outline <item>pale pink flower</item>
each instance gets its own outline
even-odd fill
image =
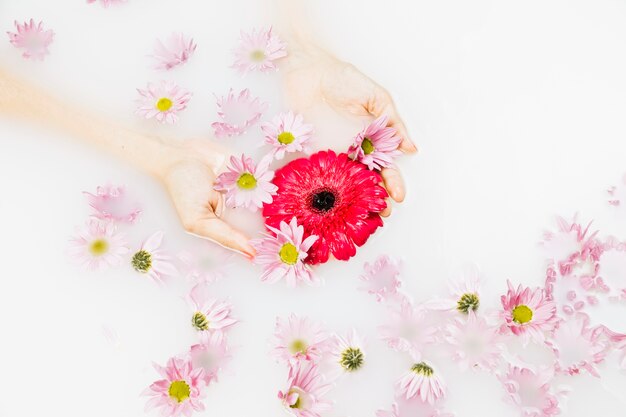
[[[290,112],[280,114],[274,117],[271,122],[266,122],[262,123],[261,128],[265,136],[265,143],[273,147],[273,155],[278,160],[283,159],[286,153],[299,152],[308,152],[307,144],[312,137],[313,131],[313,126],[309,124],[305,124],[303,120],[303,116],[289,111]]]
[[[205,407],[201,400],[203,399],[205,392],[206,385],[204,379],[204,372],[202,368],[194,368],[192,364],[188,359],[178,358],[172,358],[168,360],[166,367],[162,367],[157,364],[153,364],[155,369],[163,379],[155,381],[150,387],[145,390],[142,395],[151,397],[148,401],[145,408],[147,412],[160,407],[162,416],[175,417],[182,415],[189,416],[195,411],[203,411]]]
[[[263,206],[264,203],[271,203],[278,188],[271,181],[274,176],[274,172],[269,170],[269,166],[272,160],[271,156],[265,156],[257,166],[252,159],[242,154],[240,158],[231,155],[228,171],[218,175],[214,189],[226,193],[226,205],[231,208],[242,207],[255,211]]]
[[[305,317],[301,318],[292,313],[287,319],[283,318],[277,317],[275,326],[273,342],[274,347],[273,352],[278,359],[287,361],[292,366],[300,360],[313,361],[319,360],[326,349],[328,344],[329,336],[324,330],[320,324]]]
[[[154,69],[161,70],[170,70],[178,66],[185,64],[193,55],[197,47],[197,46],[193,39],[187,37],[181,33],[171,33],[164,43],[159,38],[156,43],[152,57],[155,61],[154,65]]]
[[[132,267],[138,272],[146,275],[157,282],[161,282],[164,278],[177,275],[178,271],[171,261],[171,258],[160,249],[164,235],[162,231],[157,231],[145,240],[138,251],[134,253],[131,262]]]
[[[99,1],[101,5],[105,8],[107,8],[110,6],[115,5],[119,5],[127,2],[129,0],[87,0],[87,3],[94,3],[98,1]]]
[[[379,333],[382,340],[386,341],[390,348],[402,352],[407,352],[412,356],[415,361],[421,361],[422,351],[425,346],[436,341],[435,336],[437,332],[437,328],[432,325],[428,317],[428,311],[422,306],[414,307],[407,299],[403,300],[398,308],[391,309],[390,314],[390,320],[384,325],[379,327]]]
[[[129,252],[124,235],[118,232],[114,224],[110,222],[102,221],[95,219],[89,219],[84,227],[77,229],[77,235],[70,239],[70,247],[68,251],[71,258],[77,263],[89,270],[94,270],[119,265],[122,260],[122,256]]]
[[[171,81],[161,81],[157,83],[148,83],[147,89],[137,89],[140,96],[137,102],[138,106],[136,113],[141,116],[147,119],[154,118],[161,123],[174,124],[179,120],[178,113],[186,108],[188,101],[193,97],[191,93],[183,89]]]
[[[221,120],[215,122],[211,125],[214,129],[216,137],[220,138],[228,136],[239,135],[258,122],[264,112],[268,107],[267,103],[263,102],[257,97],[251,97],[249,89],[243,89],[236,97],[231,87],[228,95],[217,98],[218,116]]]
[[[392,405],[391,411],[379,410],[376,413],[376,417],[454,417],[454,415],[443,410],[439,403],[431,404],[427,402],[423,402],[418,396],[416,396],[408,400],[403,397],[399,397]]]
[[[617,208],[621,208],[623,210],[626,203],[626,172],[622,177],[621,182],[618,186],[614,186],[608,189],[609,198],[608,203],[613,206]]]
[[[277,69],[275,61],[287,55],[286,44],[276,35],[272,31],[272,27],[268,28],[254,29],[249,33],[242,31],[240,33],[240,42],[238,48],[234,51],[235,55],[235,61],[232,67],[238,70],[242,75],[252,71],[257,71],[266,72]]]
[[[360,276],[360,280],[366,284],[361,289],[366,291],[370,294],[375,295],[377,301],[380,302],[387,299],[392,298],[396,295],[401,284],[399,277],[400,273],[400,263],[386,255],[380,255],[372,264],[364,263],[364,273]]]
[[[274,283],[284,278],[288,286],[293,287],[300,283],[306,283],[310,285],[316,285],[321,282],[312,272],[309,266],[304,262],[310,248],[319,237],[311,235],[304,239],[304,227],[298,224],[295,216],[288,225],[284,220],[280,224],[280,229],[276,229],[268,225],[265,226],[275,235],[265,234],[265,238],[252,240],[251,244],[257,251],[254,261],[256,264],[264,266],[264,271],[260,278],[262,282]]]
[[[624,370],[626,370],[626,334],[620,333],[615,332],[603,325],[599,325],[591,331],[593,336],[599,335],[605,338],[605,340],[609,342],[609,346],[614,349],[620,352],[620,357],[619,361],[620,367]]]
[[[137,219],[141,211],[137,203],[129,199],[123,186],[117,186],[108,185],[104,186],[98,186],[95,194],[87,192],[82,193],[87,197],[88,203],[94,210],[94,216],[100,219],[111,220],[117,222],[134,223]]]
[[[18,33],[7,32],[11,44],[17,48],[23,50],[22,57],[28,59],[34,59],[43,60],[45,56],[49,54],[48,46],[52,43],[54,36],[54,32],[49,29],[44,31],[43,22],[36,24],[34,20],[30,18],[30,21],[19,24],[16,20],[14,24]]]
[[[366,359],[365,342],[363,338],[359,336],[355,329],[352,329],[345,337],[335,334],[331,341],[330,352],[332,357],[340,366],[344,372],[354,372],[362,368]]]
[[[445,340],[453,349],[452,356],[453,360],[459,365],[460,369],[464,371],[471,368],[479,368],[485,370],[492,371],[498,364],[502,355],[503,347],[497,327],[490,326],[483,317],[478,317],[471,309],[466,317],[461,317],[453,318],[449,324],[445,327]]]
[[[555,394],[551,389],[550,384],[554,375],[552,368],[548,368],[538,371],[525,367],[519,367],[509,364],[507,373],[499,376],[500,379],[507,393],[507,401],[518,407],[521,412],[523,417],[547,417],[559,415],[561,411],[559,405],[559,398],[565,394],[565,391],[560,391]]]
[[[319,372],[318,366],[309,361],[300,361],[295,366],[290,367],[286,391],[279,391],[278,397],[282,402],[287,412],[296,417],[320,417],[321,414],[331,409],[332,403],[324,398],[325,395],[330,389],[332,385],[325,383],[324,378]]]
[[[425,306],[436,310],[467,314],[471,311],[475,312],[479,309],[480,303],[480,272],[474,264],[464,267],[462,276],[459,281],[448,281],[449,296],[445,298],[432,300],[427,302]]]
[[[178,258],[181,264],[182,271],[191,282],[198,283],[213,283],[227,276],[230,270],[234,265],[234,258],[236,255],[231,251],[214,244],[212,242],[198,241],[190,248],[179,253]]]
[[[191,346],[189,354],[194,368],[200,368],[204,370],[203,377],[207,385],[214,381],[217,382],[219,373],[221,372],[226,364],[232,357],[229,350],[226,337],[223,332],[215,331],[217,332],[201,332],[199,337],[201,342]]]
[[[598,265],[596,273],[591,284],[587,286],[586,281],[582,281],[583,286],[588,289],[592,289],[604,292],[608,292],[610,297],[618,299],[626,300],[626,242],[621,241],[614,237],[609,237],[603,244],[603,250],[598,260]]]
[[[508,289],[507,295],[501,295],[501,301],[503,309],[502,316],[505,322],[502,326],[501,331],[504,332],[508,329],[514,334],[522,337],[525,345],[530,338],[538,342],[543,342],[545,338],[544,332],[550,331],[554,328],[556,317],[556,306],[554,301],[548,299],[543,289],[539,288],[532,290],[528,287],[524,288],[520,285],[515,289],[510,281],[507,281]]]
[[[442,379],[434,369],[431,364],[422,361],[414,364],[411,367],[397,382],[397,389],[398,395],[403,397],[408,400],[415,397],[420,398],[422,402],[426,402],[430,404],[434,404],[440,399],[444,397],[446,388]]]
[[[375,120],[370,124],[353,139],[354,143],[349,148],[348,153],[354,159],[368,166],[370,170],[386,168],[392,165],[394,158],[401,154],[398,148],[402,139],[397,133],[396,129],[387,126],[388,120],[388,116],[384,115]]]
[[[203,282],[193,287],[188,297],[189,303],[193,311],[193,315],[191,321],[193,327],[199,331],[224,331],[239,321],[232,316],[232,306],[228,302],[217,300],[211,297],[209,286]]]

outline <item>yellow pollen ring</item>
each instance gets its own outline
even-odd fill
[[[518,305],[513,309],[512,314],[513,321],[514,321],[520,324],[524,324],[530,322],[533,317],[533,311],[528,306],[524,305]]]
[[[157,102],[155,106],[159,111],[164,112],[170,110],[173,105],[173,104],[172,100],[166,97],[161,97]]]
[[[102,239],[99,239],[92,241],[89,246],[89,250],[93,256],[99,256],[103,255],[108,252],[109,246],[108,242],[106,240]]]

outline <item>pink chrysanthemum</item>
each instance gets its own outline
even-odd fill
[[[213,283],[227,276],[230,270],[234,265],[234,258],[236,255],[231,251],[209,242],[200,241],[196,242],[194,246],[179,253],[177,257],[180,262],[182,271],[188,279],[194,283]]]
[[[204,379],[204,372],[202,368],[194,368],[190,361],[182,358],[170,358],[165,367],[154,364],[153,366],[163,379],[154,382],[149,388],[144,391],[143,395],[151,397],[146,404],[146,412],[160,407],[162,416],[176,417],[182,415],[189,416],[195,411],[204,411],[204,405],[201,401],[204,396],[204,392],[206,385]]]
[[[248,89],[244,89],[236,96],[231,88],[228,95],[217,98],[218,115],[221,120],[213,123],[212,124],[216,137],[220,138],[228,136],[239,135],[243,133],[250,127],[257,123],[268,106],[266,102],[262,102],[258,97],[252,98]]]
[[[299,224],[304,226],[305,236],[314,235],[320,237],[312,247],[306,260],[310,264],[325,263],[331,254],[339,260],[346,260],[355,255],[357,246],[362,246],[376,229],[383,224],[379,214],[386,206],[387,191],[380,185],[381,178],[378,173],[367,170],[365,166],[349,159],[346,154],[336,154],[331,151],[321,151],[308,158],[302,158],[292,161],[277,171],[274,182],[278,187],[278,193],[271,204],[265,204],[263,210],[267,225],[277,228],[282,221],[289,221],[295,216]]]
[[[239,321],[232,316],[232,306],[228,303],[224,301],[218,301],[210,296],[210,290],[207,284],[202,283],[194,286],[190,292],[188,299],[193,312],[191,323],[194,328],[199,331],[224,331]]]
[[[301,318],[292,313],[287,319],[278,317],[276,321],[274,335],[274,348],[273,353],[278,359],[286,361],[292,366],[297,362],[302,360],[311,361],[316,361],[320,359],[327,347],[329,337],[320,324],[305,317]]]
[[[92,194],[88,192],[83,192],[88,199],[88,203],[94,210],[94,216],[100,219],[111,220],[117,222],[134,223],[141,212],[138,205],[135,201],[131,201],[126,194],[125,188],[120,186],[105,185],[107,186],[98,186],[96,190],[96,194]]]
[[[133,256],[131,260],[131,264],[134,269],[141,274],[145,274],[157,282],[161,282],[164,278],[177,275],[178,271],[173,264],[170,257],[164,253],[160,248],[164,236],[162,231],[158,231],[153,234],[142,244],[140,248]]]
[[[613,206],[617,208],[621,208],[623,209],[626,204],[626,174],[624,174],[621,180],[621,185],[611,187],[608,191],[609,197],[608,203]]]
[[[408,352],[415,361],[420,361],[422,356],[422,352],[425,346],[436,341],[435,336],[438,329],[430,323],[428,316],[428,311],[422,306],[415,307],[407,300],[403,300],[398,308],[392,308],[390,312],[390,319],[388,323],[379,327],[379,333],[382,340],[386,341],[390,348],[402,352]]]
[[[550,367],[538,372],[526,367],[518,367],[510,364],[507,373],[498,377],[504,386],[507,393],[507,400],[511,403],[519,408],[523,417],[548,417],[560,414],[559,399],[550,389],[550,384],[553,378],[553,371]],[[566,392],[559,392],[559,396]]]
[[[289,369],[288,388],[284,391],[279,391],[278,397],[282,402],[287,412],[296,417],[320,417],[321,414],[331,409],[332,403],[323,398],[326,393],[330,390],[331,385],[325,383],[324,378],[319,372],[318,367],[313,362],[305,361],[301,361]]]
[[[402,140],[395,129],[387,126],[388,120],[388,116],[381,116],[375,120],[362,131],[354,138],[354,142],[350,147],[348,153],[352,158],[368,166],[370,170],[386,168],[392,165],[394,158],[401,154],[398,148]]]
[[[238,70],[242,75],[252,71],[257,71],[266,72],[278,69],[274,61],[287,56],[286,45],[276,34],[272,33],[272,27],[268,29],[254,29],[249,33],[242,31],[240,33],[240,43],[238,47],[235,51],[235,61],[232,67]]]
[[[397,261],[386,255],[380,255],[371,265],[365,262],[364,269],[364,273],[359,277],[365,284],[361,289],[366,291],[370,294],[375,295],[377,301],[380,302],[384,300],[392,298],[396,295],[401,284],[399,277],[400,271],[400,266]]]
[[[294,287],[299,283],[306,283],[310,285],[316,285],[321,282],[312,272],[310,268],[304,261],[308,255],[308,251],[313,244],[317,240],[317,236],[312,235],[303,240],[304,227],[298,224],[295,216],[288,225],[285,221],[280,223],[280,229],[276,229],[270,226],[266,226],[274,235],[266,234],[264,238],[252,240],[251,244],[257,251],[254,261],[257,265],[264,265],[264,271],[260,278],[262,282],[274,283],[284,278],[289,286]]]
[[[193,39],[187,37],[181,33],[171,33],[165,41],[157,40],[152,57],[155,61],[154,65],[154,69],[161,70],[170,70],[178,66],[185,64],[193,55],[197,47],[197,46]]]
[[[446,412],[441,409],[439,404],[431,404],[427,402],[424,402],[417,396],[408,400],[403,397],[399,397],[392,405],[392,409],[390,411],[382,410],[378,410],[375,417],[454,417],[454,414]]]
[[[307,144],[312,137],[313,131],[313,125],[303,123],[303,116],[290,111],[286,113],[282,113],[277,116],[270,122],[265,122],[260,126],[265,136],[265,143],[273,146],[273,155],[278,160],[283,159],[286,153],[299,152],[308,152]]]
[[[478,368],[485,370],[491,371],[497,366],[502,355],[503,348],[497,327],[490,326],[483,317],[478,317],[471,309],[468,313],[467,318],[461,317],[454,318],[445,328],[445,341],[453,348],[452,355],[453,360],[458,364],[461,370],[473,369]]]
[[[161,81],[157,83],[148,83],[147,89],[136,89],[141,97],[137,102],[138,106],[136,113],[141,116],[147,119],[154,118],[161,123],[174,124],[179,120],[178,112],[183,111],[187,106],[188,101],[192,98],[192,94],[170,81]]]
[[[129,0],[87,0],[87,3],[94,3],[98,1],[99,1],[101,5],[105,8],[108,8],[109,6],[122,4],[127,2]]]
[[[505,322],[501,329],[502,332],[509,330],[516,335],[522,336],[525,344],[530,338],[542,343],[545,339],[544,331],[550,331],[554,328],[556,317],[556,306],[554,301],[548,299],[545,294],[543,289],[539,288],[532,290],[528,287],[524,288],[520,285],[515,289],[510,281],[507,281],[508,291],[506,295],[501,296],[501,301],[503,309],[502,315]]]
[[[223,173],[218,176],[214,189],[218,191],[226,193],[226,205],[232,208],[243,207],[255,211],[266,203],[271,203],[278,187],[270,182],[274,176],[274,172],[269,170],[269,166],[272,160],[270,156],[264,157],[257,166],[252,159],[242,154],[240,158],[231,156],[228,171]]]
[[[34,59],[43,60],[45,56],[49,54],[48,46],[53,42],[54,33],[51,29],[44,30],[42,21],[37,24],[31,18],[30,21],[19,24],[16,20],[14,23],[18,33],[7,32],[11,44],[17,48],[23,50],[22,56],[26,59]]]
[[[364,364],[366,356],[365,347],[365,342],[358,334],[355,329],[352,329],[346,337],[335,335],[331,341],[330,352],[333,358],[340,366],[344,372],[354,372],[362,368]]]
[[[214,381],[217,382],[219,374],[226,364],[231,358],[225,334],[222,332],[202,332],[200,335],[200,343],[191,346],[190,351],[190,356],[192,364],[195,368],[199,368],[204,370],[203,377],[207,385]]]
[[[420,398],[422,402],[426,402],[430,404],[434,404],[445,395],[445,385],[443,381],[435,371],[431,365],[422,361],[412,365],[409,371],[404,374],[397,383],[398,394],[408,400],[415,397]]]
[[[70,239],[70,243],[69,254],[73,260],[88,270],[95,270],[111,266],[119,265],[122,260],[122,256],[130,251],[126,245],[125,237],[116,231],[116,227],[113,223],[94,219],[90,219],[85,226],[77,230],[77,235]]]
[[[480,273],[478,269],[475,265],[469,265],[464,268],[462,280],[456,281],[451,281],[448,283],[449,291],[449,297],[441,299],[431,300],[426,305],[430,308],[437,310],[468,314],[470,311],[475,312],[479,309],[480,303]]]

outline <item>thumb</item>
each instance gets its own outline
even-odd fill
[[[188,232],[193,235],[210,240],[226,248],[240,253],[250,258],[254,257],[256,253],[253,247],[249,244],[248,239],[245,235],[217,217],[210,217],[198,220],[187,227]]]

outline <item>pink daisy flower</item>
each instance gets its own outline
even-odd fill
[[[330,390],[331,385],[325,383],[323,376],[319,373],[319,369],[313,362],[305,361],[301,361],[289,369],[288,386],[285,391],[279,391],[278,397],[282,402],[286,410],[292,415],[298,417],[320,417],[321,414],[331,409],[332,403],[323,398],[326,393]]]
[[[501,327],[501,333],[509,329],[514,335],[522,336],[525,344],[528,342],[529,337],[539,342],[543,342],[545,339],[544,331],[550,331],[554,328],[556,317],[556,306],[554,301],[548,299],[543,289],[539,288],[532,290],[528,287],[524,288],[520,285],[515,289],[510,281],[507,281],[508,291],[506,295],[501,296],[501,301],[503,309],[502,315],[506,323]]]
[[[49,54],[48,46],[53,42],[54,34],[53,30],[44,30],[43,21],[36,24],[34,20],[30,18],[30,21],[19,24],[16,20],[14,24],[18,33],[7,32],[11,44],[17,48],[23,50],[22,56],[26,59],[32,59],[43,60],[45,56]]]
[[[394,128],[387,127],[388,117],[384,115],[376,119],[354,138],[354,142],[350,147],[348,153],[352,158],[368,166],[370,170],[385,168],[391,166],[394,159],[402,153],[398,149],[402,139]]]
[[[303,123],[303,116],[290,111],[286,113],[282,113],[277,116],[270,122],[265,122],[260,126],[265,136],[265,143],[273,146],[273,154],[276,159],[282,160],[286,153],[299,152],[308,152],[307,144],[312,137],[313,131],[313,125]]]
[[[244,89],[236,96],[231,88],[228,95],[217,98],[218,116],[221,120],[211,124],[214,129],[216,137],[220,138],[228,136],[239,135],[258,122],[264,112],[268,107],[267,103],[261,102],[258,97],[252,98],[248,89]]]
[[[134,269],[141,274],[145,274],[157,282],[161,282],[166,277],[177,275],[178,271],[171,262],[170,257],[162,252],[160,248],[164,235],[162,231],[158,231],[153,234],[142,244],[140,248],[133,256],[131,260],[131,264]]]
[[[98,186],[96,190],[96,194],[92,194],[88,192],[82,192],[87,197],[88,203],[94,210],[94,216],[100,219],[110,220],[117,222],[134,223],[141,212],[138,205],[135,201],[131,201],[126,194],[125,188],[120,186],[105,185],[107,186]]]
[[[179,120],[178,113],[186,108],[188,101],[193,97],[191,93],[181,88],[173,82],[169,81],[161,81],[157,83],[148,83],[147,89],[137,89],[140,96],[136,113],[141,116],[147,119],[154,118],[161,123],[174,124]]]
[[[122,260],[122,256],[129,252],[124,235],[117,232],[114,224],[94,219],[89,219],[85,226],[77,230],[77,235],[70,240],[69,256],[77,263],[89,270],[95,270],[112,266],[116,266],[120,264]]]
[[[382,340],[386,341],[389,347],[394,350],[401,352],[407,352],[417,361],[421,361],[422,351],[425,346],[436,341],[435,337],[438,329],[432,325],[428,317],[428,311],[422,306],[415,307],[406,299],[401,302],[399,308],[393,308],[390,312],[390,319],[388,323],[379,327],[379,333]]]
[[[617,208],[623,208],[626,203],[626,174],[624,174],[621,180],[621,184],[612,187],[608,190],[609,198],[608,203],[613,206]]]
[[[498,328],[488,325],[485,319],[476,315],[471,309],[466,318],[454,318],[445,328],[445,333],[444,340],[453,348],[452,357],[462,371],[478,368],[491,371],[498,365],[502,355],[503,347],[499,335]]]
[[[326,349],[329,336],[323,329],[321,325],[305,317],[301,318],[292,313],[287,319],[277,318],[276,321],[274,335],[274,354],[278,359],[287,361],[292,366],[301,360],[310,361],[318,361]]]
[[[191,282],[198,283],[213,283],[227,276],[234,265],[234,258],[236,255],[231,251],[216,245],[210,242],[199,241],[192,247],[178,254],[178,259],[180,262],[182,271]]]
[[[105,8],[108,8],[109,6],[118,5],[122,4],[127,2],[127,0],[87,0],[87,3],[91,4],[96,2],[99,1],[101,5]]]
[[[210,290],[208,285],[201,283],[193,287],[188,297],[190,305],[193,310],[193,315],[191,321],[193,327],[199,331],[224,331],[239,321],[232,317],[232,306],[226,302],[216,300],[210,297]]]
[[[204,396],[205,383],[204,380],[204,372],[202,368],[194,368],[191,362],[185,359],[179,358],[170,358],[164,368],[154,363],[153,366],[163,379],[154,382],[149,388],[144,391],[143,395],[151,397],[146,404],[146,412],[160,407],[162,416],[169,416],[173,417],[182,415],[189,416],[195,411],[204,411],[204,405],[201,401]]]
[[[415,397],[420,398],[422,402],[426,402],[432,405],[440,399],[444,397],[446,388],[442,379],[440,378],[431,365],[424,362],[419,362],[412,365],[409,371],[404,374],[397,383],[398,394],[408,400]]]
[[[264,271],[261,277],[262,282],[274,283],[284,278],[289,286],[294,287],[299,283],[306,283],[310,285],[318,285],[321,281],[313,275],[309,266],[304,263],[309,249],[316,240],[318,236],[312,235],[303,240],[304,227],[297,224],[297,219],[294,217],[289,224],[283,221],[279,224],[280,230],[267,225],[266,227],[275,235],[265,234],[265,238],[252,240],[251,244],[257,251],[254,261],[257,265],[264,265]]]
[[[339,364],[343,371],[348,372],[355,372],[363,367],[366,356],[364,340],[359,336],[355,329],[352,329],[346,337],[335,335],[331,342],[330,352],[335,361]]]
[[[235,51],[235,61],[232,67],[238,70],[242,75],[252,71],[257,71],[266,72],[277,69],[275,61],[287,55],[286,44],[276,35],[272,33],[272,27],[268,29],[254,29],[249,33],[242,31],[240,33],[240,43],[238,47]]]
[[[204,369],[203,379],[207,385],[214,381],[217,382],[219,373],[221,372],[226,364],[232,357],[229,350],[226,337],[223,332],[215,331],[217,332],[202,332],[199,337],[201,343],[190,346],[190,356],[193,367],[197,369]]]
[[[185,64],[193,55],[197,47],[197,46],[193,39],[187,37],[181,33],[171,33],[165,42],[157,40],[152,57],[155,61],[154,65],[154,69],[161,70],[170,70],[178,66]]]
[[[375,417],[454,417],[454,414],[446,412],[441,409],[439,404],[429,404],[431,403],[421,401],[417,396],[408,400],[402,397],[397,398],[395,403],[394,402],[390,411],[382,410],[378,410]]]
[[[228,171],[223,173],[218,176],[214,189],[218,191],[226,193],[226,203],[230,208],[243,207],[255,211],[266,203],[271,203],[273,199],[272,196],[276,194],[277,188],[271,181],[274,176],[274,172],[269,170],[269,166],[272,160],[271,156],[265,156],[257,166],[252,159],[242,154],[240,158],[231,156]]]
[[[550,388],[550,384],[553,378],[553,370],[549,368],[541,371],[535,371],[529,368],[523,367],[519,367],[509,364],[507,373],[499,377],[507,393],[507,400],[521,410],[523,417],[546,417],[559,415],[561,411],[559,405],[559,397],[566,393],[562,391],[555,395]]]
[[[381,255],[370,265],[367,261],[364,265],[364,273],[360,276],[360,280],[366,284],[361,289],[366,291],[370,294],[374,294],[378,303],[386,299],[393,298],[398,292],[398,288],[402,285],[399,278],[400,272],[400,263],[386,255]]]
[[[426,305],[430,308],[437,310],[468,314],[470,311],[475,312],[479,309],[480,303],[480,273],[478,269],[475,265],[469,265],[464,268],[462,280],[456,281],[452,281],[448,283],[449,291],[449,297],[442,299],[429,301]]]

